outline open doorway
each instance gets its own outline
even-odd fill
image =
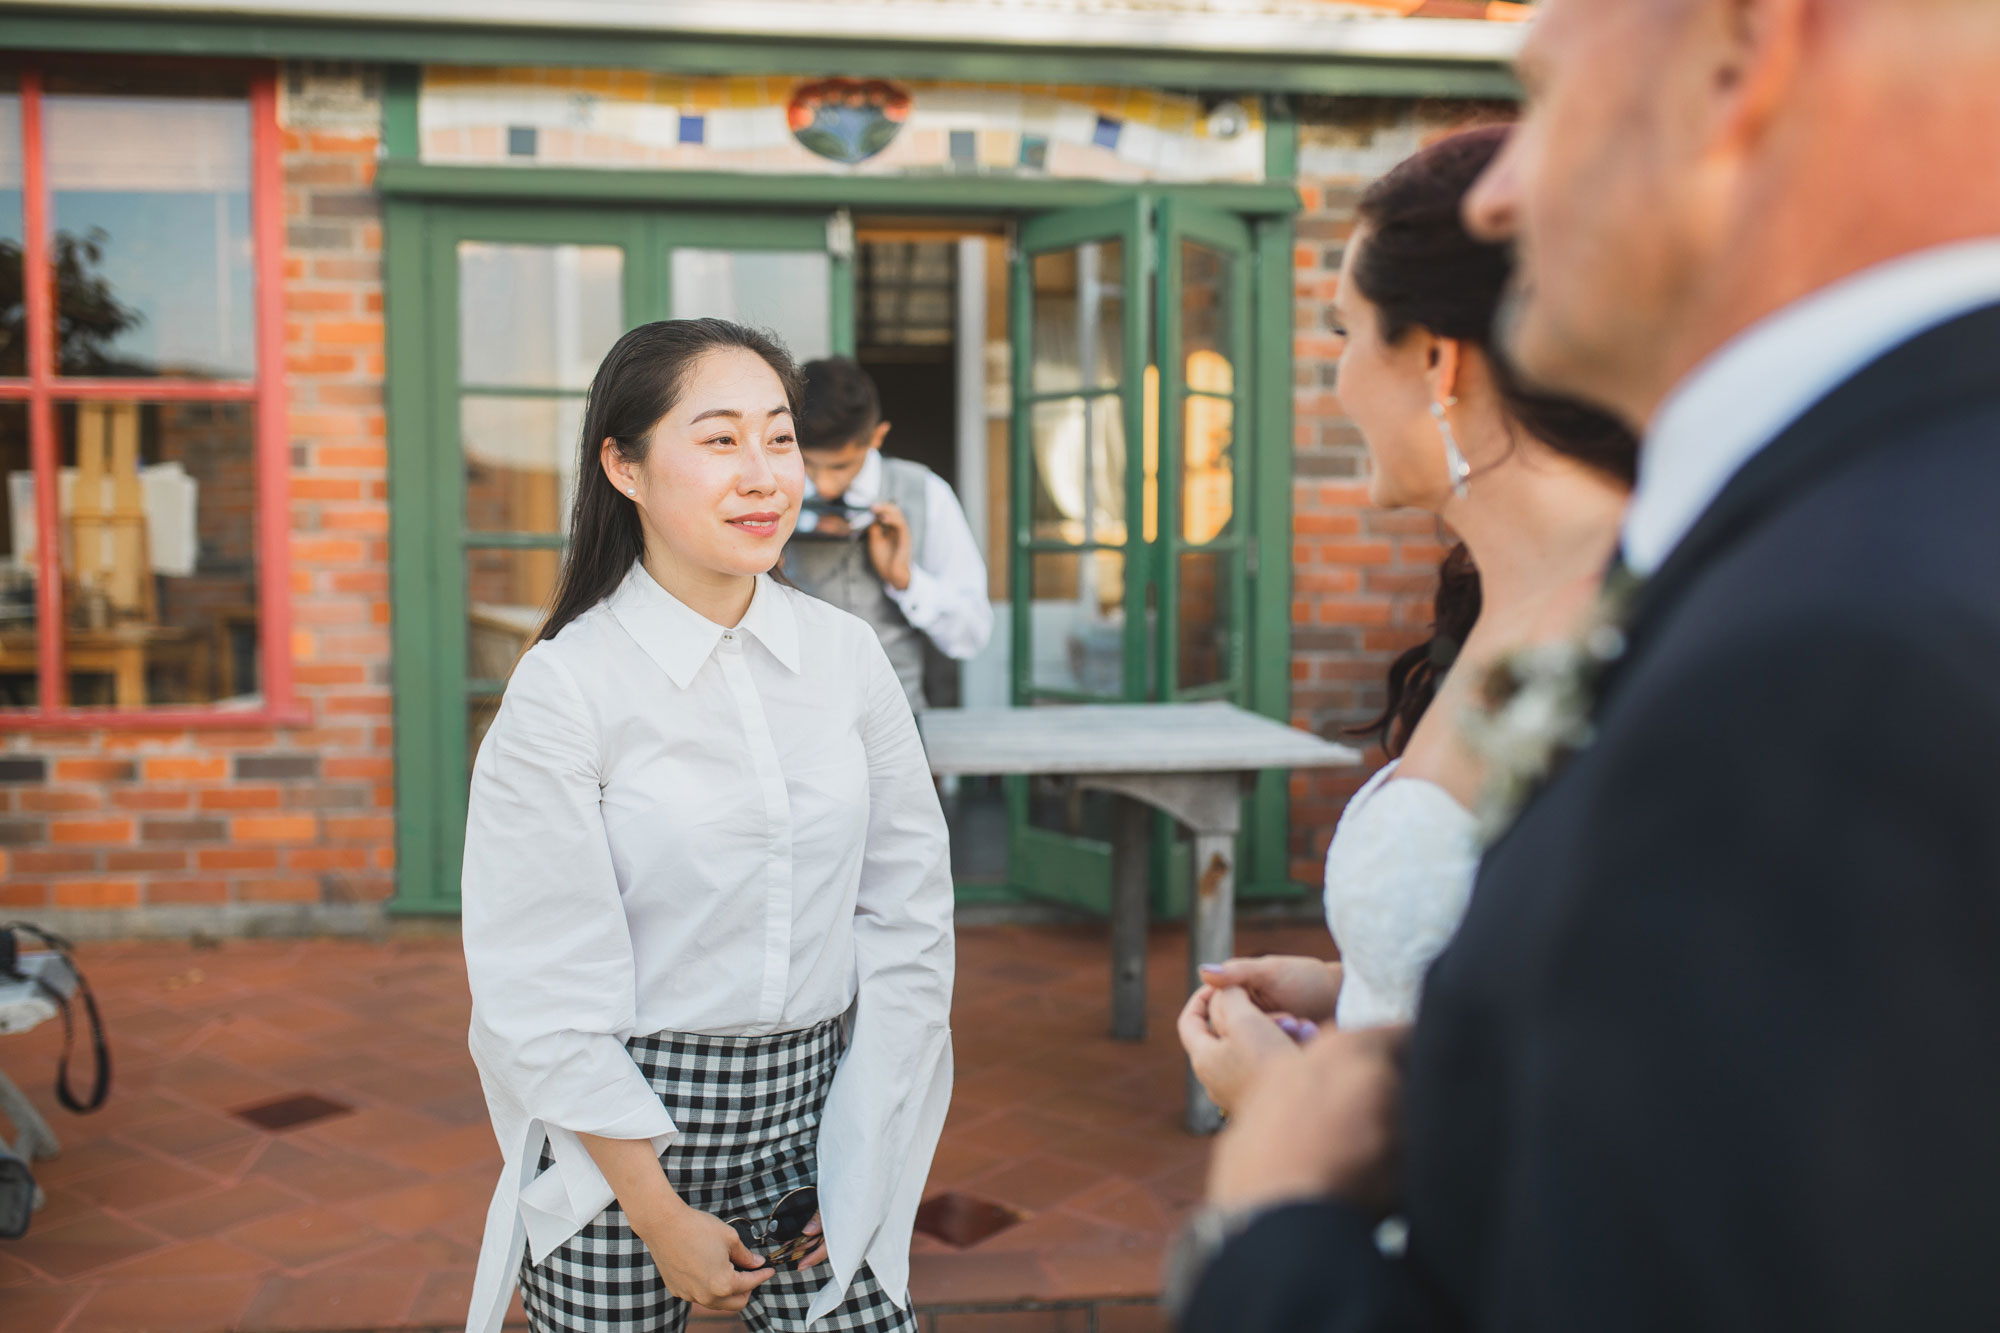
[[[1010,615],[1008,609],[1008,281],[1005,224],[957,219],[883,217],[857,220],[855,265],[855,357],[875,381],[891,428],[884,451],[929,467],[953,488],[985,556],[996,630],[984,653],[961,664],[933,651],[927,664],[926,693],[933,707],[998,707],[1010,703]],[[962,884],[1003,886],[1008,877],[1008,807],[997,779],[966,779],[947,783],[943,796],[952,827],[954,876]]]

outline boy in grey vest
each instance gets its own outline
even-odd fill
[[[837,357],[808,362],[796,424],[810,486],[796,533],[784,552],[784,572],[802,589],[868,621],[874,627],[915,711],[924,708],[924,635],[946,656],[962,661],[978,655],[992,635],[992,614],[985,562],[951,486],[923,465],[882,455],[880,448],[889,431],[872,378],[852,359]]]

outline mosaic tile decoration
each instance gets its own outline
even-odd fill
[[[425,70],[419,108],[421,157],[429,163],[735,171],[771,174],[982,175],[1134,181],[1255,181],[1263,179],[1265,123],[1256,99],[1211,106],[1198,97],[1141,89],[1076,86],[896,82],[766,76],[678,77],[631,70],[430,67]]]

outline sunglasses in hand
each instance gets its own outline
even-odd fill
[[[778,1270],[792,1270],[821,1243],[821,1235],[807,1233],[806,1228],[819,1211],[816,1187],[808,1186],[790,1191],[779,1200],[768,1217],[761,1222],[749,1218],[737,1217],[724,1219],[747,1247],[764,1257],[769,1267]]]

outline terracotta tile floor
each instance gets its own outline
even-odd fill
[[[23,1241],[0,1243],[0,1328],[12,1333],[286,1333],[293,1330],[390,1330],[462,1328],[475,1251],[499,1162],[464,1041],[468,1004],[459,947],[451,935],[412,934],[377,943],[342,941],[90,945],[80,955],[106,1013],[116,1064],[115,1096],[101,1112],[82,1118],[54,1110],[50,1083],[60,1024],[0,1040],[0,1063],[47,1114],[66,1150],[37,1168],[50,1200]],[[1137,1333],[1164,1327],[1154,1306],[1162,1243],[1200,1191],[1207,1146],[1179,1128],[1183,1070],[1170,1026],[1184,988],[1184,936],[1164,929],[1153,939],[1150,1040],[1126,1045],[1108,1039],[1108,962],[1103,928],[994,926],[962,929],[956,1010],[957,1092],[930,1186],[1002,1203],[1026,1220],[964,1251],[919,1234],[911,1281],[929,1333]],[[309,1091],[353,1107],[350,1113],[273,1133],[231,1115],[244,1105]],[[1245,926],[1246,950],[1319,951],[1325,935],[1313,926]]]

